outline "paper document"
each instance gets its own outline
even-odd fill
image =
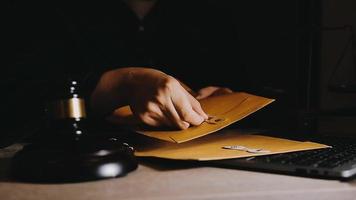
[[[147,138],[134,145],[136,150],[135,155],[142,157],[153,157],[169,159],[188,160],[195,160],[202,161],[226,159],[248,157],[254,156],[269,155],[273,154],[315,149],[326,148],[330,146],[306,141],[304,142],[290,140],[266,136],[251,134],[240,133],[236,130],[222,130],[212,134],[184,143],[178,144]],[[251,152],[243,150],[228,149],[224,148],[227,146],[242,146],[252,150],[261,149],[261,152]]]

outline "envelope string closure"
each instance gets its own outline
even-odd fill
[[[270,153],[270,151],[269,150],[259,149],[254,148],[250,148],[243,146],[239,145],[236,145],[232,146],[224,146],[221,148],[231,150],[237,150],[244,151],[250,153],[258,154],[259,153]]]
[[[209,124],[216,124],[220,122],[226,120],[224,118],[220,118],[216,116],[212,116],[210,115],[207,117],[209,118],[204,121],[205,122]]]

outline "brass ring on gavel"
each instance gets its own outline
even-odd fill
[[[84,99],[78,98],[71,98],[69,99],[68,99],[56,101],[50,104],[48,108],[51,116],[58,119],[73,118],[85,118],[86,116],[85,104]]]

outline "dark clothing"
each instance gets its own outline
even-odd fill
[[[19,123],[18,118],[22,122],[27,121],[29,113],[35,113],[37,119],[41,114],[40,108],[44,101],[53,91],[52,83],[70,76],[82,81],[87,96],[89,95],[101,74],[105,71],[120,67],[135,66],[152,67],[163,71],[175,77],[195,89],[210,85],[229,87],[234,90],[245,90],[246,75],[240,62],[236,26],[229,15],[230,9],[219,1],[204,0],[200,1],[158,1],[152,11],[141,22],[122,0],[115,3],[102,2],[84,3],[76,1],[71,2],[33,1],[9,4],[8,13],[9,19],[6,24],[7,37],[4,45],[9,54],[4,62],[7,68],[3,77],[1,87],[8,94],[8,98],[3,99],[4,105],[8,105],[3,113],[7,113],[12,119],[16,119],[13,124],[9,124],[10,128]]]

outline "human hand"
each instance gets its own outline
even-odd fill
[[[130,106],[134,114],[140,118],[145,123],[152,126],[166,126],[177,127],[181,129],[185,129],[192,125],[199,125],[208,117],[202,109],[199,102],[183,88],[179,81],[172,77],[159,71],[151,69],[144,69],[132,75],[132,88],[133,88],[130,101]]]
[[[199,102],[190,94],[185,90],[178,80],[160,71],[147,68],[121,68],[123,69],[114,70],[103,75],[96,88],[92,96],[92,106],[112,111],[126,103],[129,104],[133,114],[146,124],[152,126],[167,126],[176,127],[181,129],[185,129],[192,125],[199,125],[208,117],[202,109]]]
[[[209,97],[213,96],[217,96],[225,94],[228,94],[234,92],[231,89],[227,88],[211,86],[209,86],[201,89],[197,92],[196,99],[199,100]]]

